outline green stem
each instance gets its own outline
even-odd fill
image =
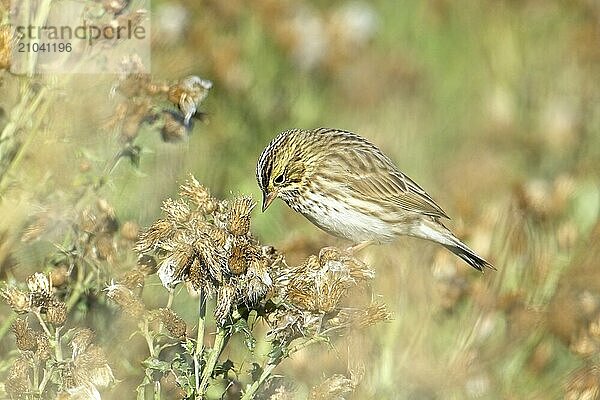
[[[37,318],[41,326],[46,334],[48,338],[52,338],[53,336],[50,331],[45,322],[42,318],[39,312],[35,311],[34,314]]]
[[[248,400],[253,399],[256,393],[261,386],[265,381],[271,374],[276,367],[281,363],[281,359],[273,363],[269,363],[264,367],[261,375],[258,380],[253,383],[243,395],[240,400]],[[314,336],[293,347],[288,350],[288,357],[297,352],[313,344],[322,342],[326,342],[328,339],[323,336]]]
[[[166,306],[167,309],[171,309],[174,297],[174,289],[169,289],[168,294],[168,298]]]
[[[151,357],[156,357],[156,353],[154,345],[152,335],[151,337],[149,330],[148,321],[145,317],[142,323],[142,332],[147,344],[149,351]]]
[[[328,341],[328,338],[323,336],[314,336],[307,340],[306,340],[299,344],[289,349],[288,353],[288,357],[295,353],[313,344]]]
[[[62,349],[61,344],[61,340],[60,333],[61,327],[57,327],[55,331],[55,353],[56,361],[61,362],[63,361]]]
[[[140,331],[146,342],[149,351],[150,357],[154,358],[156,357],[156,353],[154,344],[154,340],[150,333],[149,328],[149,322],[147,318],[144,318],[138,325]],[[137,394],[137,400],[142,400],[146,398],[145,393],[146,387],[152,383],[152,376],[150,368],[146,368],[144,372],[145,372],[145,376],[141,384],[136,388]],[[153,391],[154,399],[160,399],[160,386],[158,386],[158,398],[156,391],[157,386],[155,385],[159,382],[154,382]]]
[[[33,387],[37,389],[39,386],[39,364],[34,359],[33,364]]]
[[[267,378],[268,378],[279,363],[280,362],[269,364],[265,367],[261,375],[258,380],[253,383],[243,395],[240,400],[248,400],[253,399],[257,391]]]
[[[159,381],[155,381],[154,386],[154,400],[160,400],[161,398],[160,382]]]
[[[197,395],[204,395],[208,387],[210,378],[213,374],[214,369],[217,363],[219,357],[223,349],[226,339],[226,330],[220,327],[218,327],[213,347],[210,351],[206,364],[202,372],[202,377],[198,391]]]
[[[44,373],[43,378],[41,382],[38,387],[38,392],[42,395],[45,388],[45,387],[49,381],[52,376],[54,369],[54,367],[50,367],[48,370],[44,369]]]
[[[10,115],[10,119],[0,133],[0,161],[0,184],[4,180],[10,169],[14,168],[16,163],[20,160],[24,149],[30,141],[21,142],[17,139],[21,131],[31,136],[32,129],[28,128],[22,130],[23,126],[33,121],[40,121],[47,111],[47,107],[41,107],[42,100],[49,100],[46,96],[48,89],[44,84],[36,93],[28,81],[23,87],[23,93],[18,104],[13,109]],[[3,185],[0,189],[0,193],[4,192],[5,188]]]
[[[146,385],[142,384],[138,386],[136,390],[137,394],[136,399],[139,400],[144,400],[145,398],[145,386]]]
[[[94,274],[90,273],[84,280],[84,272],[83,263],[80,263],[77,268],[77,279],[74,286],[74,289],[71,293],[66,303],[68,312],[70,311],[75,304],[76,304],[83,293],[85,289],[94,278]]]
[[[196,391],[198,392],[200,387],[200,363],[204,349],[205,322],[206,314],[206,305],[205,298],[201,291],[199,298],[198,322],[197,331],[196,345],[195,350],[193,356],[196,387]]]

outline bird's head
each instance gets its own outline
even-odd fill
[[[296,137],[301,131],[287,131],[282,133],[271,142],[263,151],[258,161],[256,173],[259,186],[263,194],[262,210],[265,211],[272,202],[278,197],[288,202],[300,194],[302,188],[306,183],[307,178],[306,157],[303,156],[302,148]]]

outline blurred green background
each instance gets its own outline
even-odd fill
[[[339,340],[333,348],[321,347],[286,360],[278,371],[293,380],[299,399],[331,373],[346,373],[349,367],[363,371],[352,399],[600,399],[600,329],[600,236],[600,4],[593,0],[555,1],[528,0],[430,1],[165,1],[153,0],[151,15],[153,37],[152,78],[172,80],[194,73],[215,83],[201,109],[208,114],[206,123],[197,123],[188,140],[177,144],[162,143],[158,134],[146,127],[136,142],[143,147],[139,169],[120,162],[102,192],[122,219],[146,225],[158,217],[162,200],[173,195],[190,171],[219,198],[242,193],[261,199],[254,175],[258,154],[279,131],[292,128],[334,127],[358,132],[382,148],[404,172],[422,185],[453,219],[448,225],[499,269],[482,275],[429,243],[403,238],[396,244],[369,248],[361,255],[378,273],[367,295],[385,302],[394,313],[393,321]],[[2,204],[3,228],[16,236],[30,213],[46,202],[64,208],[63,195],[81,185],[81,163],[89,163],[93,175],[118,146],[118,137],[102,129],[119,100],[108,96],[115,76],[81,76],[64,79],[64,85],[14,177],[16,185]],[[260,241],[283,249],[293,263],[327,245],[349,245],[324,233],[278,201],[264,214],[256,213],[252,227]],[[43,251],[13,242],[17,250],[11,273],[21,279],[43,259]],[[1,105],[9,109],[11,100],[8,94]]]

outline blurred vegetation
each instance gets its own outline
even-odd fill
[[[141,124],[132,141],[124,141],[122,126],[113,124],[119,105],[132,97],[110,92],[120,78],[113,75],[16,76],[1,71],[0,122],[0,279],[21,285],[32,273],[59,270],[70,245],[77,241],[72,229],[82,212],[118,221],[119,228],[148,226],[159,217],[162,200],[174,197],[189,171],[219,199],[241,194],[260,196],[254,175],[256,160],[264,146],[281,130],[292,128],[336,127],[357,132],[380,146],[406,173],[422,185],[452,217],[451,228],[499,270],[481,275],[429,243],[406,238],[393,245],[370,247],[359,256],[377,272],[365,296],[386,301],[394,320],[300,352],[278,366],[290,398],[334,398],[323,394],[336,385],[346,388],[336,394],[355,399],[600,399],[600,6],[596,0],[557,1],[389,1],[166,1],[152,1],[152,81],[167,88],[193,74],[214,82],[209,95],[200,106],[205,121],[196,120],[183,141],[167,144],[156,125]],[[75,286],[60,289],[70,307],[68,324],[95,330],[97,345],[104,346],[117,383],[101,393],[107,398],[130,398],[145,373],[139,365],[148,355],[144,343],[114,322],[118,314],[101,290],[110,281],[96,281],[70,303]],[[349,245],[320,231],[278,201],[265,214],[254,214],[251,229],[262,242],[277,246],[294,265],[328,245]],[[120,276],[136,266],[131,233],[121,231],[110,239],[122,258],[90,262],[91,267]],[[4,380],[17,353],[10,328],[15,316],[8,306],[0,305],[0,375]],[[169,296],[155,275],[147,278],[142,298],[148,308],[163,307]],[[187,322],[197,319],[197,304],[181,291],[172,306]],[[241,337],[222,358],[232,358],[245,352]],[[164,97],[155,97],[151,107],[177,108]],[[32,237],[32,227],[41,215],[47,222]],[[181,396],[174,381],[164,398]],[[267,343],[259,341],[254,351],[268,353]],[[7,67],[0,51],[0,68]],[[0,41],[9,42],[2,30]]]

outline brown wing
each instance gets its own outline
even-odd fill
[[[393,204],[409,212],[419,213],[438,218],[449,218],[446,214],[425,191],[407,176],[398,171],[387,171],[390,173],[383,177],[381,173],[374,174],[369,173],[356,177],[352,177],[353,182],[351,184],[354,190],[363,196],[377,201],[381,201]]]
[[[391,160],[372,144],[366,142],[361,146],[354,145],[351,149],[346,148],[345,151],[349,157],[344,157],[346,163],[353,163],[353,167],[347,169],[348,174],[345,179],[354,191],[373,201],[384,202],[397,206],[406,211],[428,215],[437,218],[449,218],[442,208],[431,198],[429,194],[410,178],[398,170]]]
[[[364,138],[351,132],[333,129],[321,128],[313,131],[304,131],[320,148],[313,153],[319,155],[320,173],[329,175],[328,179],[337,182],[360,195],[366,200],[378,203],[382,202],[397,207],[408,212],[428,215],[435,218],[450,218],[417,183],[401,172],[387,156],[376,146]]]

